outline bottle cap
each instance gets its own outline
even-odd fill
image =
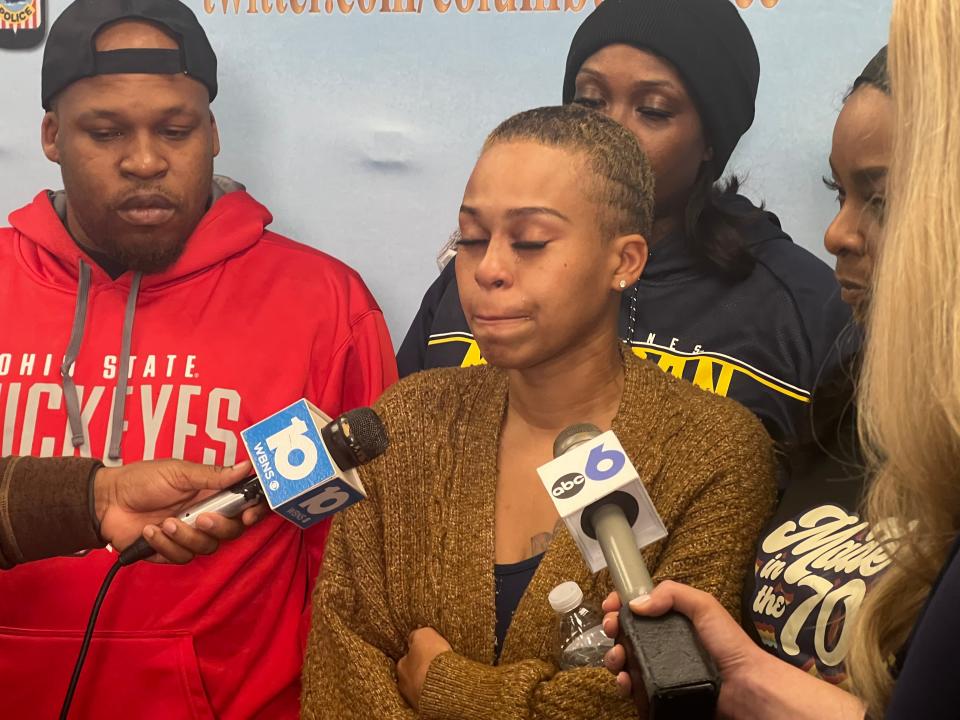
[[[583,602],[583,593],[577,582],[569,581],[556,586],[549,594],[548,599],[551,606],[557,613],[567,613],[577,608]]]

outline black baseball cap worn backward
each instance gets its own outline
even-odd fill
[[[211,102],[217,94],[216,56],[201,25],[192,11],[179,0],[74,0],[52,24],[45,46],[42,67],[41,97],[43,109],[50,110],[53,99],[59,92],[80,79],[99,75],[125,73],[168,74],[185,74],[206,86]],[[168,34],[177,42],[179,49],[160,49],[138,48],[97,51],[95,45],[96,35],[107,26],[122,20],[141,21],[155,25]]]

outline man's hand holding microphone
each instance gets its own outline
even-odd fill
[[[158,562],[187,563],[197,555],[207,555],[216,551],[220,543],[237,538],[244,530],[259,520],[267,510],[263,503],[245,509],[241,515],[232,518],[213,512],[201,514],[193,528],[175,517],[186,507],[240,481],[252,472],[249,460],[229,467],[203,465],[177,460],[134,462],[126,466],[100,468],[95,472],[93,489],[95,514],[99,524],[101,537],[116,549],[122,551],[142,537],[156,553],[151,559]]]

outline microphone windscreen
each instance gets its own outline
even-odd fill
[[[389,443],[385,426],[379,416],[369,406],[351,410],[341,415],[322,429],[321,434],[328,450],[340,469],[348,470],[368,462],[385,452]]]

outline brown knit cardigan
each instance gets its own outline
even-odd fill
[[[388,391],[377,405],[390,435],[390,450],[360,472],[369,497],[337,517],[331,531],[315,603],[303,674],[302,717],[369,720],[418,717],[398,691],[394,665],[405,653],[408,633],[425,625],[436,629],[454,648],[432,661],[421,696],[419,718],[488,720],[538,718],[564,720],[637,717],[635,708],[617,696],[613,675],[599,668],[559,671],[552,658],[553,613],[547,601],[548,592],[562,581],[576,580],[587,597],[599,602],[612,588],[606,570],[591,576],[568,532],[559,528],[518,606],[505,639],[499,664],[494,665],[495,621],[494,560],[494,499],[500,431],[507,401],[507,378],[501,370],[485,366],[426,371],[409,377]],[[620,407],[612,427],[638,470],[669,531],[668,538],[643,550],[655,580],[674,579],[713,593],[733,615],[739,615],[739,594],[757,535],[773,506],[775,482],[771,442],[755,417],[735,402],[715,396],[660,371],[656,366],[625,353],[625,383]]]

